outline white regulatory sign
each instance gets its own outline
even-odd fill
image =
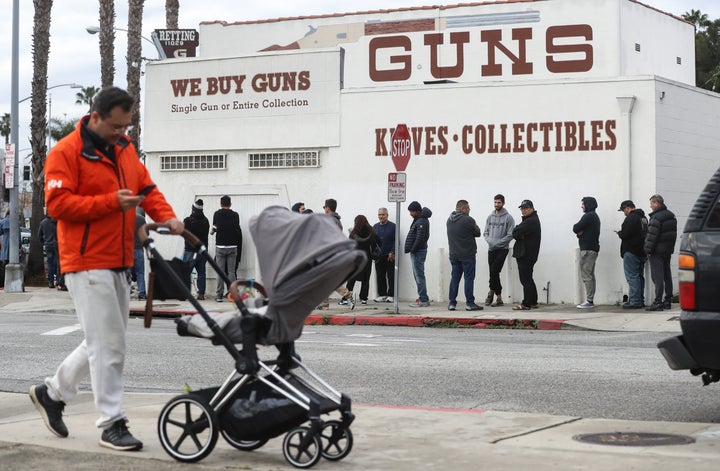
[[[402,172],[396,173],[388,173],[388,202],[406,202],[406,173]]]

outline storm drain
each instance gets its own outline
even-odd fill
[[[615,432],[611,433],[605,433],[583,434],[573,436],[574,440],[585,443],[620,446],[655,446],[682,445],[694,443],[695,439],[689,436],[668,434],[633,432]]]

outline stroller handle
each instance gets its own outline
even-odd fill
[[[147,223],[139,227],[137,233],[142,244],[144,245],[149,238],[150,231],[154,231],[161,234],[170,234],[170,228],[169,224],[159,223]],[[199,248],[203,243],[193,234],[186,229],[184,229],[182,234],[180,234],[185,240],[195,248]]]

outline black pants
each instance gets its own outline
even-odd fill
[[[384,255],[374,262],[375,266],[377,282],[377,292],[378,296],[389,296],[394,297],[394,262],[389,261],[388,256]]]
[[[509,249],[497,249],[499,250],[488,251],[489,277],[489,288],[493,291],[495,295],[500,296],[502,292],[502,287],[500,279],[500,274],[505,262],[506,258],[509,252]]]
[[[658,255],[652,254],[649,257],[651,278],[655,288],[655,292],[654,303],[662,303],[663,299],[663,294],[665,294],[665,299],[670,300],[673,294],[673,290],[672,275],[670,266],[671,254]]]
[[[517,261],[519,277],[521,283],[523,287],[523,295],[522,306],[531,307],[538,304],[538,298],[537,289],[533,277],[533,269],[536,262],[535,260],[530,260],[526,258],[518,258]]]
[[[352,279],[347,281],[346,287],[349,291],[353,291],[354,286],[356,281],[361,282],[361,287],[359,297],[360,301],[365,300],[366,302],[368,298],[369,288],[369,282],[372,266],[369,256],[368,261],[363,269],[356,277]]]

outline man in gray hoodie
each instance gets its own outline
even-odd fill
[[[505,198],[501,193],[494,196],[494,210],[488,217],[483,235],[488,245],[489,285],[489,291],[484,305],[496,307],[503,305],[502,294],[502,287],[500,279],[500,274],[509,251],[509,244],[513,239],[512,233],[515,226],[514,219],[504,207],[505,202]],[[494,296],[496,297],[495,302],[492,301]]]
[[[483,308],[475,304],[474,291],[474,285],[476,266],[477,245],[475,239],[481,235],[481,231],[473,218],[469,216],[470,208],[467,200],[459,200],[456,204],[456,209],[451,214],[446,223],[449,248],[449,256],[451,267],[451,279],[449,289],[449,301],[448,310],[454,311],[456,307],[460,278],[464,277],[464,289],[467,311],[473,311],[482,310]]]

